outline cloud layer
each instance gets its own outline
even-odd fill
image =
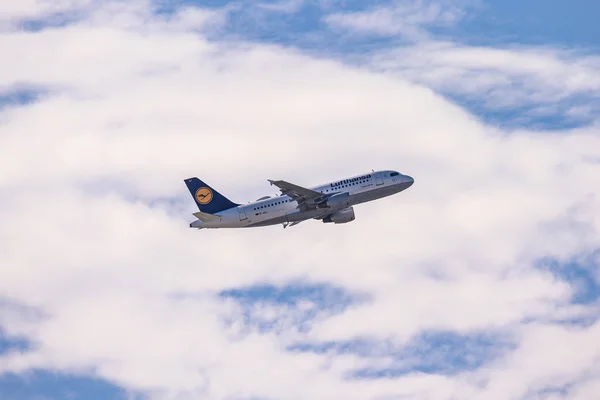
[[[0,39],[6,62],[0,63],[0,331],[7,345],[0,345],[0,375],[38,369],[95,376],[155,399],[337,398],[356,399],[410,398],[453,399],[590,399],[600,384],[598,304],[596,295],[581,301],[581,281],[561,273],[567,264],[575,265],[588,282],[597,283],[600,234],[599,164],[600,130],[593,122],[575,129],[536,130],[493,126],[442,96],[438,91],[485,97],[498,107],[562,102],[581,96],[580,110],[592,110],[598,91],[595,57],[564,58],[560,52],[467,47],[435,40],[377,52],[358,66],[343,59],[318,58],[287,46],[213,38],[229,12],[188,7],[159,15],[148,2],[73,3],[13,8]],[[357,221],[334,227],[313,221],[283,231],[280,227],[234,231],[192,231],[187,227],[195,208],[181,180],[197,174],[236,202],[249,201],[274,192],[266,178],[311,185],[372,169],[392,168],[415,177],[417,183],[403,194],[357,207]],[[17,29],[15,20],[83,9],[79,19],[34,30]]]
[[[355,57],[359,62],[381,72],[393,73],[404,79],[430,87],[485,115],[497,124],[528,125],[534,122],[546,128],[564,127],[597,122],[600,87],[600,56],[586,48],[564,48],[549,46],[520,46],[510,43],[494,47],[470,44],[455,39],[461,35],[450,29],[440,31],[440,27],[453,27],[468,14],[472,19],[476,2],[447,1],[443,2],[400,1],[365,10],[333,13],[324,19],[333,28],[346,30],[347,38],[362,44],[361,38],[386,37],[390,43]],[[393,45],[399,41],[404,45]]]

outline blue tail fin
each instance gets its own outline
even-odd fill
[[[196,177],[185,179],[185,183],[198,207],[201,212],[212,214],[235,207],[240,205],[229,200],[211,187]]]

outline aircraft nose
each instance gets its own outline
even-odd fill
[[[414,182],[414,178],[410,177],[412,176],[404,175],[405,181],[406,185],[407,183],[407,188],[411,186]]]

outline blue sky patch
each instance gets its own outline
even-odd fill
[[[351,304],[354,300],[354,296],[349,293],[345,289],[327,284],[314,284],[293,283],[283,286],[279,286],[268,284],[255,285],[242,288],[235,288],[222,291],[219,295],[226,298],[231,298],[245,304],[259,303],[265,303],[284,304],[290,306],[295,306],[301,301],[310,301],[322,308],[341,307],[345,307]]]
[[[30,104],[36,101],[43,95],[46,93],[45,91],[32,87],[21,86],[23,87],[14,87],[3,89],[5,90],[0,89],[0,110],[5,107],[10,106],[21,106]]]
[[[142,400],[142,396],[129,393],[122,389],[103,380],[89,377],[63,374],[41,370],[37,370],[21,374],[8,374],[0,375],[0,399],[7,400],[40,399],[51,400]]]
[[[584,107],[597,101],[594,96],[577,96],[569,99],[548,104],[531,103],[521,104],[517,107],[510,106],[500,108],[482,101],[481,95],[465,96],[454,95],[450,93],[445,93],[447,99],[469,110],[482,119],[485,123],[501,127],[505,129],[516,129],[526,126],[530,129],[539,130],[563,130],[576,128],[593,122],[597,115],[593,108],[581,115],[570,115],[569,111],[579,106]]]
[[[51,28],[61,28],[81,20],[84,17],[78,12],[63,12],[59,13],[56,13],[41,19],[24,19],[18,22],[21,30],[29,32],[37,32]]]
[[[20,337],[16,337],[7,335],[0,326],[0,357],[4,354],[9,353],[14,351],[18,352],[22,352],[26,351],[30,348],[30,344],[28,340],[24,338]]]
[[[571,284],[574,289],[574,293],[571,299],[571,303],[585,305],[593,303],[600,300],[600,284],[597,279],[600,275],[600,266],[595,263],[595,257],[600,255],[600,250],[598,250],[587,257],[582,258],[578,257],[572,261],[567,263],[562,263],[553,259],[543,259],[537,264],[537,268],[551,273],[557,278]]]
[[[422,333],[400,347],[392,341],[384,341],[368,339],[358,339],[346,342],[300,343],[288,347],[288,351],[297,352],[311,352],[321,354],[353,354],[366,358],[373,358],[388,357],[393,359],[392,364],[385,368],[368,368],[351,371],[348,377],[360,379],[388,377],[395,377],[416,372],[431,374],[453,375],[465,371],[474,370],[492,361],[508,351],[514,349],[514,345],[510,338],[499,333],[474,333],[465,335],[448,331],[432,331]]]
[[[553,44],[557,46],[582,47],[600,49],[600,26],[597,22],[597,17],[600,13],[600,2],[593,0],[579,0],[571,2],[557,2],[549,3],[542,0],[498,0],[482,2],[473,9],[473,16],[465,19],[457,26],[455,38],[472,45],[502,45],[508,42],[526,45],[544,45]]]
[[[395,46],[400,40],[389,35],[387,40],[376,40],[374,34],[353,35],[334,29],[330,29],[324,21],[327,16],[332,14],[365,12],[384,7],[392,7],[396,4],[405,5],[420,4],[422,8],[439,5],[441,10],[460,10],[456,22],[445,24],[422,24],[434,36],[444,40],[457,40],[465,44],[489,46],[503,46],[509,43],[518,43],[522,45],[545,45],[570,46],[594,49],[600,48],[600,26],[596,21],[596,15],[600,14],[600,3],[594,0],[579,0],[573,3],[557,3],[550,6],[541,0],[533,0],[525,2],[515,0],[482,2],[466,0],[444,1],[402,1],[398,2],[388,1],[363,2],[355,0],[328,2],[316,0],[261,1],[187,0],[155,0],[153,3],[158,14],[171,13],[183,6],[192,6],[217,9],[231,7],[226,31],[247,39],[304,47],[320,46],[324,51],[331,50],[330,46],[353,40],[361,44],[355,51],[364,50],[365,46],[376,48]]]
[[[574,383],[570,383],[563,385],[559,385],[549,386],[544,388],[540,390],[532,390],[527,393],[521,400],[534,400],[550,398],[565,398],[565,396],[568,396],[570,390],[574,387]]]
[[[19,318],[24,321],[39,321],[46,317],[43,311],[27,305],[16,302],[12,298],[5,297],[0,294],[0,316],[6,317],[9,316]],[[4,326],[0,323],[0,356],[12,352],[24,352],[30,350],[34,345],[28,338],[23,336],[9,335],[6,331],[6,321]]]
[[[299,282],[280,286],[269,284],[263,284],[225,290],[218,294],[223,299],[233,300],[238,303],[243,316],[243,322],[246,331],[251,330],[256,330],[262,333],[271,332],[277,332],[287,329],[292,329],[305,332],[311,329],[312,322],[319,318],[326,318],[332,315],[341,313],[350,306],[367,300],[367,296],[349,293],[345,289],[327,284],[312,284]],[[239,315],[227,320],[227,324],[239,323]]]

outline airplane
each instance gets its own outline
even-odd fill
[[[355,220],[354,205],[371,201],[392,195],[408,189],[415,181],[412,177],[390,170],[382,170],[364,174],[308,188],[303,187],[281,180],[267,180],[280,189],[281,194],[273,197],[264,196],[251,203],[243,204],[234,203],[197,177],[188,178],[184,181],[200,211],[192,214],[198,219],[190,224],[190,228],[206,229],[261,227],[282,224],[284,228],[312,219],[320,220],[324,223],[343,224]]]

